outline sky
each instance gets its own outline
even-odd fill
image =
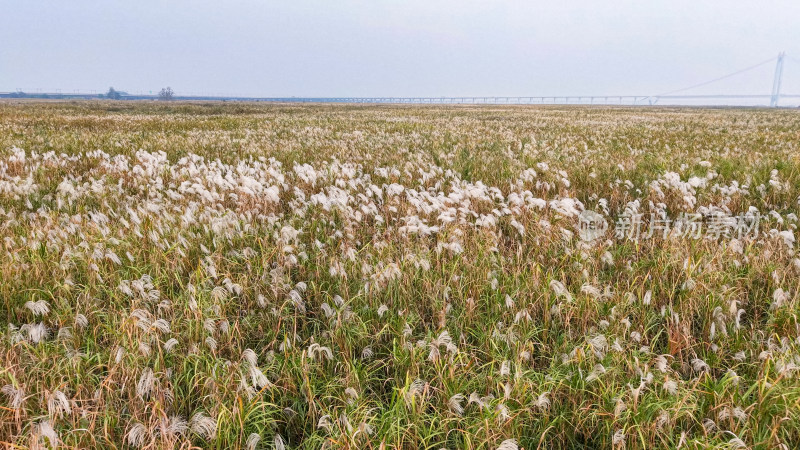
[[[161,1],[84,1],[0,0],[3,19],[0,28],[0,91],[105,92],[109,86],[133,93],[150,93],[170,85],[177,94],[211,94],[273,96],[523,96],[550,95],[655,95],[700,83],[777,56],[780,51],[786,51],[783,92],[800,94],[800,1],[600,0],[551,1],[401,0]],[[743,74],[681,93],[698,94],[734,93],[767,94],[771,91],[775,65],[772,61]]]

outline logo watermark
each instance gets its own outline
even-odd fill
[[[603,215],[591,210],[585,210],[578,216],[578,234],[582,240],[589,242],[599,238],[605,234],[608,228],[608,223]]]

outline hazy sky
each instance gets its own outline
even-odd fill
[[[690,0],[572,1],[374,0],[318,1],[296,0],[271,1],[16,1],[0,0],[3,17],[0,29],[0,91],[22,90],[104,91],[110,86],[131,92],[153,92],[169,84],[178,94],[213,93],[272,96],[393,96],[657,94],[708,80],[773,57],[783,49],[793,58],[786,61],[783,92],[800,93],[800,1],[710,1]],[[775,64],[768,64],[746,74],[686,93],[770,93]]]

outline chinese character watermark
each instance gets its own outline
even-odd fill
[[[636,241],[655,238],[664,239],[670,238],[693,239],[699,239],[706,238],[715,240],[724,239],[741,239],[745,237],[758,238],[759,232],[760,213],[747,213],[734,216],[718,213],[706,215],[681,212],[676,218],[670,218],[665,212],[645,214],[626,212],[618,217],[614,222],[613,235],[615,239]],[[580,238],[588,243],[606,235],[609,227],[608,222],[603,215],[591,210],[585,210],[579,215],[577,227]]]

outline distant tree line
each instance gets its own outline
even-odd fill
[[[122,98],[122,93],[116,90],[112,87],[111,86],[105,96],[108,99],[118,100]]]
[[[11,98],[22,99],[26,98],[37,99],[97,99],[120,100],[138,100],[152,98],[152,94],[149,96],[141,94],[131,94],[122,90],[118,90],[113,87],[109,87],[108,91],[104,93],[94,94],[71,92],[60,93],[24,92],[20,90],[12,92],[0,92],[0,98]],[[158,93],[156,98],[161,101],[170,101],[175,99],[175,93],[171,87],[164,87]]]
[[[113,100],[120,100],[129,95],[127,92],[117,90],[112,87],[110,87],[106,94],[100,94],[99,98],[103,98]],[[162,88],[158,94],[158,99],[162,101],[170,101],[174,99],[174,92],[171,87]]]
[[[167,88],[162,88],[158,95],[159,99],[160,100],[165,101],[169,101],[173,100],[174,96],[174,92],[171,87],[165,87]]]

